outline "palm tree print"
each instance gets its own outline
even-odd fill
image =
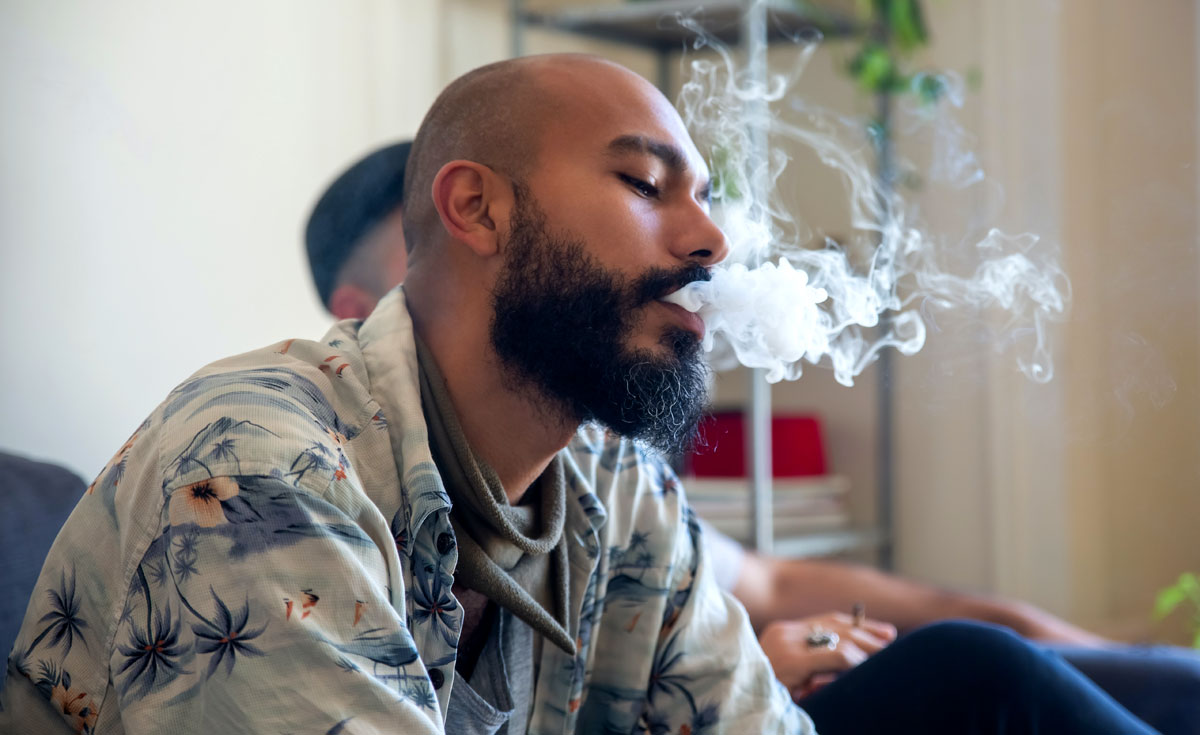
[[[718,705],[712,704],[698,710],[693,717],[691,725],[691,731],[692,735],[699,735],[704,732],[708,731],[718,723]]]
[[[458,644],[459,618],[461,613],[457,601],[451,591],[453,578],[437,569],[430,563],[417,562],[414,571],[414,583],[411,594],[414,603],[413,618],[420,625],[432,620],[435,628],[449,647],[456,648]]]
[[[173,469],[172,477],[179,477],[197,468],[203,469],[210,477],[214,474],[209,464],[232,459],[236,465],[240,462],[235,450],[235,437],[241,436],[250,437],[266,435],[278,436],[264,427],[246,420],[236,421],[229,417],[221,417],[206,426],[195,434],[190,442],[169,464]]]
[[[60,584],[57,590],[48,590],[51,610],[38,620],[38,624],[49,623],[31,643],[25,653],[26,657],[49,635],[51,648],[55,648],[61,643],[65,643],[64,657],[69,653],[76,638],[87,648],[87,642],[82,630],[89,625],[80,615],[80,603],[76,595],[75,572],[73,567],[69,578],[64,570],[60,577]]]
[[[38,674],[36,678],[30,677],[36,688],[48,697],[54,686],[58,685],[61,679],[61,673],[57,666],[54,662],[42,660],[38,662]],[[29,676],[28,671],[24,671],[25,675]]]
[[[609,560],[610,568],[614,573],[618,572],[635,575],[639,581],[643,581],[647,571],[655,566],[655,556],[649,549],[649,533],[633,530],[628,547],[611,547]]]
[[[655,653],[650,676],[649,699],[652,707],[657,697],[662,696],[670,698],[682,696],[686,701],[694,715],[697,711],[694,697],[690,689],[692,682],[692,676],[674,671],[675,667],[682,662],[685,654],[683,651],[675,651],[675,646],[678,640],[678,635],[674,635]]]
[[[403,694],[412,702],[419,707],[432,710],[436,708],[438,704],[428,678],[422,677],[420,678],[414,678],[408,686],[404,689]]]
[[[437,703],[431,689],[429,680],[424,673],[408,674],[405,667],[417,661],[419,652],[408,630],[403,628],[389,631],[383,628],[375,628],[358,633],[347,643],[326,642],[342,652],[364,658],[372,662],[371,675],[381,682],[396,688],[396,692],[422,707],[435,708]],[[340,669],[351,672],[361,671],[360,667],[350,659],[343,656],[336,661]],[[381,673],[378,668],[382,665],[393,671]]]
[[[149,424],[150,420],[146,419],[121,447],[112,458],[89,487],[87,488],[86,493],[91,494],[101,485],[110,490],[116,487],[123,478],[129,453],[133,446],[138,436]]]
[[[126,659],[116,672],[116,677],[126,677],[119,685],[123,697],[136,687],[134,697],[143,697],[153,689],[169,683],[180,674],[191,673],[183,669],[181,658],[190,651],[180,641],[181,622],[177,616],[172,616],[169,606],[164,609],[154,611],[151,621],[148,602],[146,626],[142,627],[133,622],[127,644],[117,646],[118,650]]]
[[[263,656],[265,653],[249,642],[261,635],[266,628],[266,624],[254,629],[247,629],[250,613],[248,599],[235,615],[210,586],[210,591],[216,604],[217,614],[215,620],[210,620],[199,615],[184,599],[184,603],[195,616],[200,619],[201,624],[190,626],[196,637],[196,652],[202,654],[211,654],[205,678],[211,677],[224,660],[226,677],[231,674],[238,655],[247,656]]]
[[[151,562],[147,564],[150,579],[154,582],[157,587],[162,587],[165,583],[167,579],[167,572],[165,560],[160,560],[156,562]]]
[[[286,475],[293,478],[293,483],[298,484],[308,472],[324,472],[335,469],[335,453],[327,446],[321,443],[314,443],[312,446],[300,453],[292,463]],[[339,448],[336,455],[336,471],[340,471],[347,464]]]
[[[383,628],[374,628],[359,633],[348,643],[327,642],[335,648],[344,653],[352,654],[391,668],[401,668],[418,660],[419,651],[409,632],[405,629],[388,630]]]
[[[133,609],[134,605],[132,597],[126,596],[121,612],[118,618],[118,625],[122,625],[128,622],[132,619]]]
[[[199,573],[196,566],[199,556],[198,551],[199,533],[193,529],[175,539],[176,545],[173,556],[174,564],[174,572],[180,581],[186,582],[191,576]]]
[[[349,438],[359,434],[359,428],[344,424],[321,389],[310,380],[294,371],[280,368],[257,368],[203,376],[189,380],[172,391],[168,404],[164,407],[163,418],[167,419],[200,398],[209,398],[189,413],[189,418],[214,407],[243,406],[249,403],[296,416]]]

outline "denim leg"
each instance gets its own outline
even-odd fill
[[[1129,710],[1165,735],[1200,735],[1200,652],[1169,646],[1145,646],[1115,645],[1102,648],[1050,645],[1044,645],[1048,650],[1055,651]]]
[[[1154,732],[1057,655],[1029,643],[1005,628],[976,622],[944,621],[909,633],[800,703],[813,719],[821,735],[861,735],[868,733],[944,735],[1145,735]]]

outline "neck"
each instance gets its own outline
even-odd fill
[[[490,312],[490,302],[477,299],[439,298],[411,285],[411,279],[405,287],[415,331],[431,352],[441,373],[459,422],[473,452],[498,474],[510,504],[515,505],[546,468],[555,454],[566,446],[578,427],[578,422],[547,406],[547,402],[504,379],[503,367],[491,346],[489,329],[490,317],[471,317],[472,307],[482,305]]]

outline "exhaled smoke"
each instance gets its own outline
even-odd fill
[[[755,80],[724,47],[703,36],[700,26],[688,18],[679,18],[712,52],[692,60],[679,97],[680,112],[702,150],[711,147],[716,180],[714,196],[720,204],[714,214],[725,230],[733,256],[706,281],[691,284],[668,298],[703,317],[708,331],[704,344],[719,370],[732,361],[766,369],[769,382],[800,377],[803,362],[831,365],[837,381],[849,386],[886,346],[911,355],[924,347],[927,321],[946,311],[965,313],[989,326],[996,349],[1017,351],[1016,364],[1030,379],[1043,383],[1052,379],[1053,367],[1046,331],[1049,323],[1063,316],[1070,290],[1052,249],[1031,234],[1009,236],[997,230],[950,249],[921,229],[912,207],[875,172],[875,148],[866,120],[840,116],[805,103],[796,81],[817,47],[816,41],[802,41],[793,71]],[[960,191],[986,182],[976,157],[964,148],[969,138],[948,113],[962,101],[961,81],[947,76],[940,105],[903,108],[892,127],[896,135],[929,138],[929,160],[917,169],[924,181]],[[778,193],[777,183],[789,161],[784,149],[808,149],[844,183],[854,238],[844,244],[815,236]]]

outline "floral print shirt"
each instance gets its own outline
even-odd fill
[[[458,554],[444,486],[431,457],[421,408],[412,326],[399,288],[364,322],[340,322],[319,342],[291,340],[207,366],[176,388],[127,441],[81,498],[48,555],[9,661],[0,703],[2,732],[169,733],[442,733],[450,695],[462,616],[451,588]],[[811,722],[774,678],[741,607],[718,590],[700,547],[700,530],[669,467],[639,447],[587,426],[565,451],[569,507],[564,534],[571,570],[573,657],[550,645],[542,646],[529,733],[812,733]]]

